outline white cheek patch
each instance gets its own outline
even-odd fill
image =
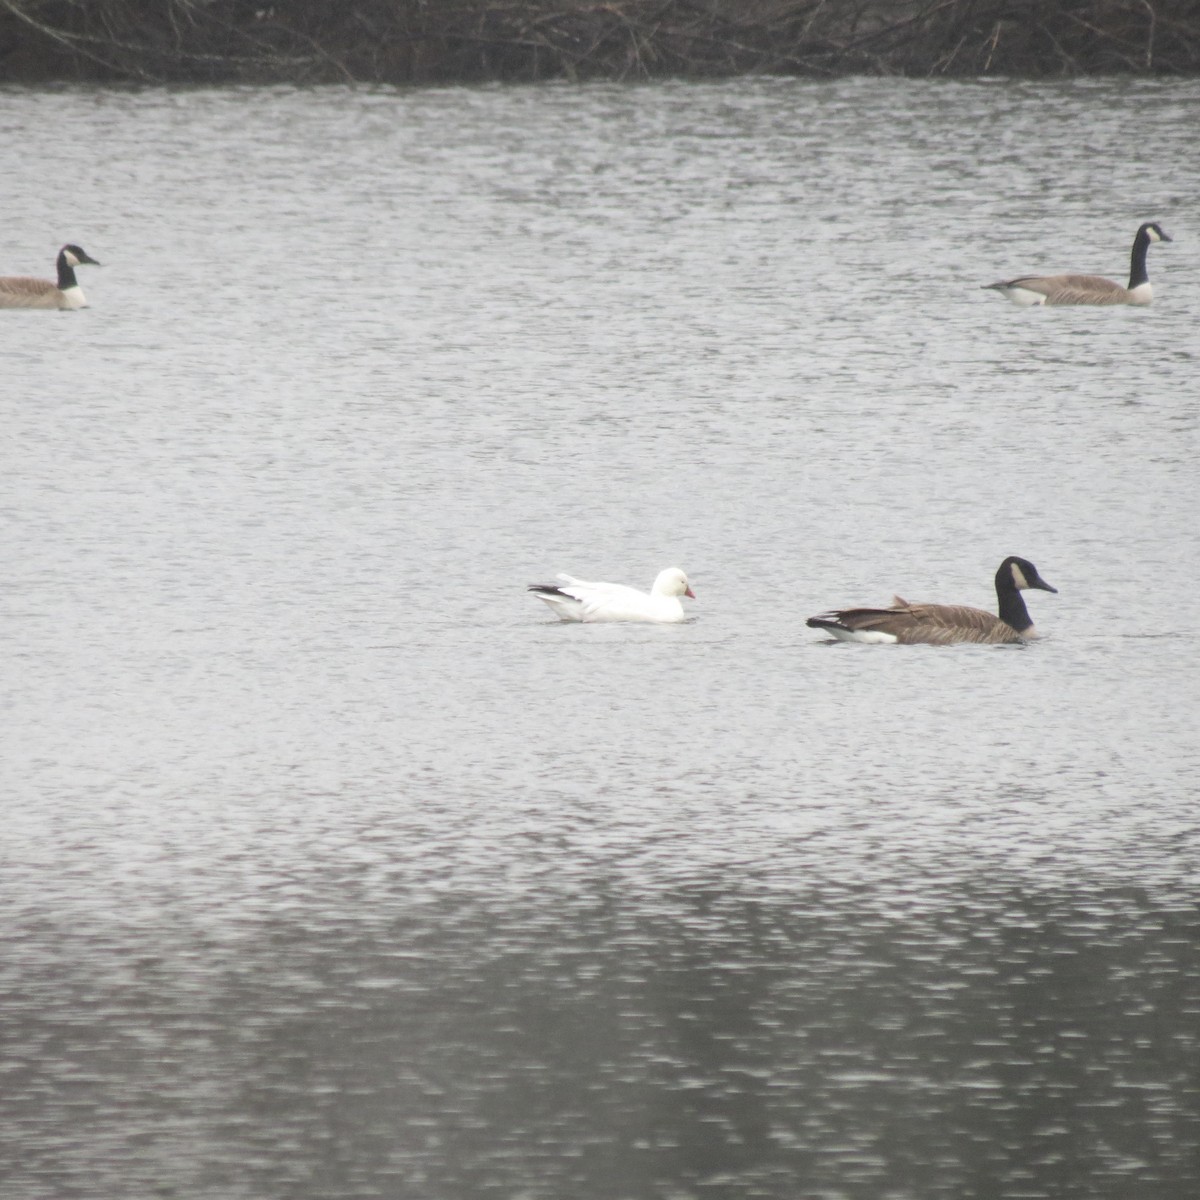
[[[1162,239],[1158,231],[1154,226],[1150,226],[1146,231],[1150,242],[1160,242]]]
[[[1017,589],[1028,589],[1030,585],[1018,564],[1014,563],[1011,566],[1011,571],[1014,583]]]
[[[80,261],[70,250],[63,252],[67,263],[73,267],[81,264]]]

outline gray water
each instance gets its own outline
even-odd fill
[[[49,275],[59,243],[76,240],[106,265],[80,273],[92,307],[80,313],[1,312],[4,754],[0,835],[0,1197],[11,1198],[670,1200],[1180,1200],[1200,1192],[1200,757],[1197,753],[1200,84],[1192,83],[757,82],[434,90],[0,91],[1,271]],[[906,597],[992,606],[994,569],[1011,552],[1031,558],[1060,594],[1031,593],[1042,641],[1023,648],[831,645],[803,621],[828,607]],[[561,571],[639,585],[677,563],[698,593],[681,627],[562,625],[523,588]],[[1033,270],[1124,274],[1136,225],[1156,217],[1176,240],[1152,249],[1153,309],[1018,310],[978,285]]]

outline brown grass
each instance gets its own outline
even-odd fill
[[[825,76],[855,73],[958,77],[989,75],[1061,77],[1085,74],[1193,74],[1200,70],[1200,5],[1194,0],[611,0],[344,0],[113,0],[0,0],[0,79],[171,82],[417,82],[726,76],[753,73]]]

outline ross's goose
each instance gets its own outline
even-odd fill
[[[649,594],[625,585],[602,582],[588,582],[566,574],[557,574],[560,584],[532,584],[527,588],[549,606],[561,620],[582,622],[625,621],[671,623],[684,621],[686,615],[679,597],[684,596],[695,598],[685,573],[678,568],[668,568],[659,573]]]

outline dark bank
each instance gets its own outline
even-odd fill
[[[579,0],[365,0],[341,5],[315,0],[271,4],[266,0],[132,0],[0,0],[0,82],[281,83],[373,82],[390,84],[685,77],[699,78],[761,73],[820,77],[853,74],[941,77],[1009,76],[1052,78],[1106,74],[1137,76],[1195,74],[1200,68],[1200,7],[1191,0],[636,0],[603,4]]]

